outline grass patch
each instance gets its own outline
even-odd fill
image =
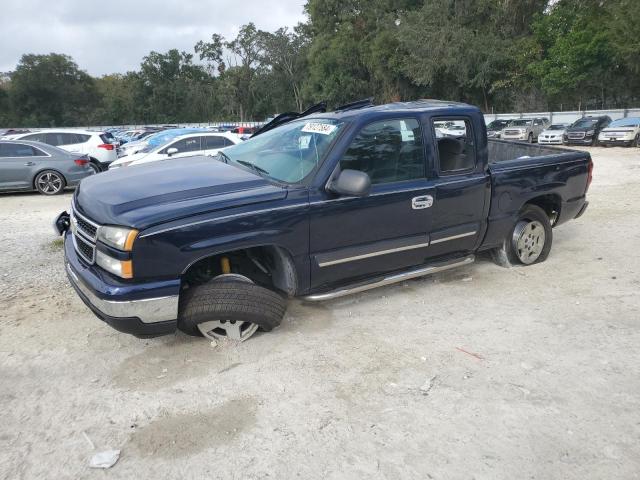
[[[64,244],[62,237],[58,238],[56,238],[56,239],[50,242],[50,246],[51,250],[57,251],[62,249]]]

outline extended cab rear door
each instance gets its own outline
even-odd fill
[[[490,177],[486,167],[487,150],[485,134],[473,128],[483,119],[461,116],[434,116],[427,120],[431,127],[427,129],[430,160],[429,178],[434,191],[434,201],[431,209],[432,219],[430,226],[430,245],[427,253],[430,259],[445,256],[460,256],[474,251],[480,243],[486,228],[490,195]],[[464,127],[464,135],[453,137],[437,133],[434,124],[449,121]]]

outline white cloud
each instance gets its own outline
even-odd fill
[[[196,41],[209,39],[212,33],[218,33],[228,38],[233,38],[241,25],[252,22],[260,29],[271,31],[284,26],[293,26],[304,19],[303,8],[305,0],[199,0],[178,1],[116,0],[101,2],[82,0],[22,0],[3,4],[0,19],[0,72],[13,70],[23,53],[47,54],[52,52],[69,54],[80,67],[94,76],[137,69],[143,57],[153,50],[161,52],[174,48],[192,53]]]

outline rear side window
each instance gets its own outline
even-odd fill
[[[90,135],[84,134],[72,134],[75,138],[75,142],[72,143],[84,143],[88,141],[91,137]]]
[[[225,142],[226,138],[219,136],[207,136],[203,138],[205,144],[204,149],[216,149],[223,148],[229,145]]]
[[[372,184],[381,184],[421,178],[425,178],[425,162],[421,130],[418,121],[412,118],[396,119],[375,122],[364,127],[354,139],[344,155],[340,163],[340,168],[358,170],[367,173],[371,179]]]
[[[0,143],[0,157],[30,157],[40,155],[32,146],[21,144],[5,143]]]
[[[166,147],[161,153],[167,153],[168,148],[176,148],[179,153],[198,151],[201,150],[201,137],[193,137],[180,140]]]
[[[35,133],[37,134],[32,134],[21,138],[24,140],[36,141],[45,142],[45,134],[43,133]]]
[[[476,165],[476,157],[473,131],[471,125],[471,121],[468,119],[456,118],[458,119],[436,119],[433,121],[435,134],[439,168],[440,173],[446,174],[457,173],[462,173],[474,169]],[[449,128],[438,128],[441,122],[454,124],[447,127]]]

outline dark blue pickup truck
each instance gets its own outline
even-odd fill
[[[217,156],[181,158],[115,170],[83,180],[73,198],[70,213],[63,212],[55,222],[65,241],[65,269],[78,295],[97,316],[115,328],[141,337],[167,334],[179,328],[188,333],[244,340],[260,328],[268,331],[280,324],[289,296],[317,302],[471,263],[478,251],[490,251],[500,265],[532,264],[546,260],[552,244],[552,228],[583,214],[593,169],[589,153],[487,139],[483,116],[479,108],[457,103],[426,100],[375,106],[363,102],[351,104],[330,112],[306,113],[279,118],[248,141],[229,148]]]

